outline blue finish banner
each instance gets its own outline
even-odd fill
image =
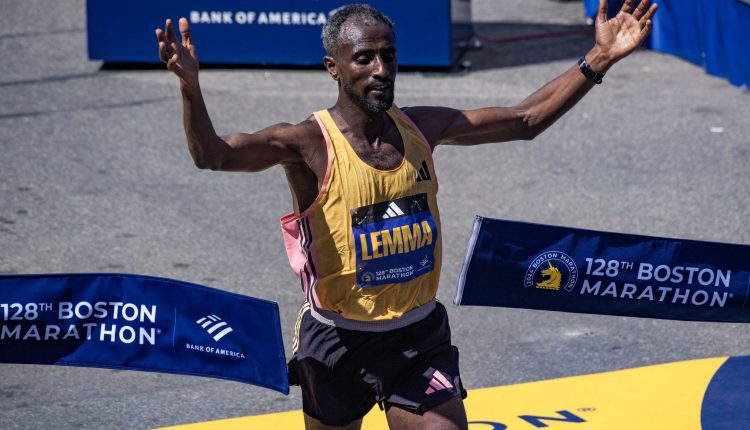
[[[724,322],[750,322],[750,312],[747,307],[750,284],[750,246],[664,238],[604,232],[476,217],[456,293],[454,304],[504,307],[681,320]]]
[[[658,0],[659,9],[653,18],[653,26],[651,34],[645,45],[655,50],[677,56],[704,68],[708,74],[727,79],[736,86],[750,86],[750,46],[747,42],[750,37],[750,0]],[[584,0],[584,9],[587,16],[594,18],[598,10],[599,0]],[[613,16],[622,6],[625,0],[608,0],[608,16]]]
[[[89,58],[113,62],[159,62],[157,41],[154,32],[155,28],[164,28],[166,18],[171,18],[175,25],[180,17],[185,17],[190,23],[192,35],[202,64],[263,64],[322,65],[324,51],[320,36],[323,25],[335,10],[352,1],[342,0],[131,0],[125,2],[106,0],[87,0],[87,26]],[[450,0],[415,0],[404,2],[388,0],[373,0],[368,3],[382,11],[394,21],[397,35],[397,47],[400,66],[451,66],[452,56]]]
[[[0,275],[0,363],[49,364],[124,369],[184,374],[227,379],[261,386],[288,394],[289,389],[278,308],[276,303],[175,280],[137,275],[109,274],[54,274],[50,275]]]

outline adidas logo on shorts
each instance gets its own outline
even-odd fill
[[[449,389],[454,389],[454,387],[445,375],[443,375],[440,371],[436,370],[432,373],[432,378],[430,379],[428,388],[425,390],[425,394],[432,394],[438,391]]]

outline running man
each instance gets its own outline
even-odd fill
[[[437,145],[471,145],[535,138],[579,101],[615,63],[636,49],[649,33],[656,6],[646,0],[633,10],[633,0],[627,0],[615,18],[606,20],[606,0],[601,0],[595,27],[595,45],[579,62],[515,106],[464,110],[427,106],[400,109],[393,104],[397,62],[393,23],[380,12],[366,5],[351,5],[338,10],[323,27],[324,66],[338,85],[337,103],[296,124],[280,123],[253,133],[216,134],[200,91],[198,55],[186,18],[179,21],[179,42],[170,20],[156,32],[160,58],[178,77],[183,98],[184,124],[188,148],[197,166],[202,169],[255,172],[277,165],[283,167],[292,194],[293,212],[280,220],[290,264],[301,281],[306,300],[300,312],[289,370],[291,383],[301,385],[306,428],[360,428],[363,416],[377,403],[385,410],[389,426],[394,429],[467,429],[467,419],[462,400],[465,395],[459,374],[458,351],[451,343],[446,309],[435,300],[441,266],[441,227],[436,198],[437,178],[431,154]]]

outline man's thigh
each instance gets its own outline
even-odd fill
[[[302,389],[304,413],[318,421],[330,425],[345,425],[361,418],[379,401],[388,407],[392,406],[422,414],[457,396],[465,395],[460,379],[458,365],[458,351],[450,342],[450,332],[446,310],[439,303],[433,312],[423,320],[403,328],[388,332],[358,332],[343,330],[317,322],[309,313],[305,313],[301,321],[299,349],[290,362],[290,375],[295,374]]]

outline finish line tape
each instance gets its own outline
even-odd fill
[[[278,307],[276,303],[175,280],[137,275],[107,274],[53,274],[49,275],[0,275],[0,362],[98,367],[185,374],[233,380],[269,388],[288,395],[289,389]]]
[[[750,322],[750,313],[747,308],[750,285],[750,246],[613,233],[484,218],[477,215],[460,276],[454,304],[522,308],[583,313],[697,321],[726,322]]]

